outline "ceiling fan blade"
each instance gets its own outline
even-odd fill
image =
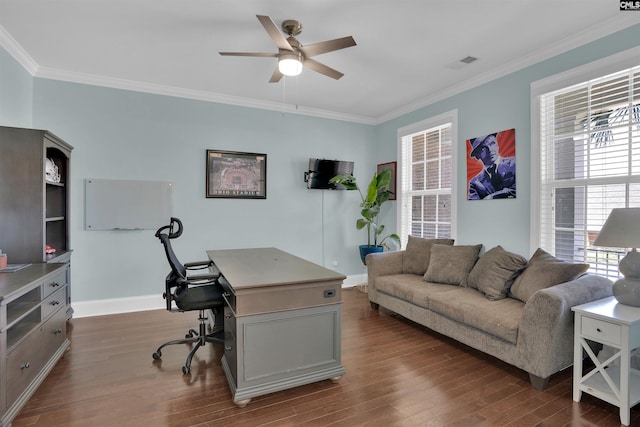
[[[260,15],[256,15],[258,19],[269,35],[275,43],[278,48],[290,51],[293,51],[292,47],[282,33],[275,24],[272,19],[268,16]]]
[[[303,65],[308,68],[312,70],[337,80],[341,78],[344,74],[340,72],[321,63],[309,58],[305,58]]]
[[[325,53],[326,53],[345,48],[355,46],[356,43],[352,36],[349,36],[340,38],[326,41],[303,46],[300,46],[299,49],[304,53],[306,57],[310,57]]]
[[[279,70],[279,69],[277,65],[269,81],[269,83],[276,83],[280,81],[283,76],[283,75]]]
[[[225,56],[235,56],[256,57],[278,57],[278,53],[270,53],[250,52],[219,52],[220,55]]]

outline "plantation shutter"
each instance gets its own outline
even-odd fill
[[[626,253],[625,249],[594,247],[593,242],[612,209],[622,207],[640,207],[640,66],[617,73],[545,94],[540,97],[540,208],[539,213],[540,235],[540,247],[564,260],[590,263],[592,272],[616,278],[618,261]]]
[[[448,123],[402,136],[400,144],[400,196],[401,204],[399,218],[399,227],[402,244],[405,248],[409,235],[426,238],[447,238],[452,236],[452,122]]]

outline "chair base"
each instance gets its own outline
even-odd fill
[[[177,344],[195,344],[191,350],[182,369],[183,374],[186,375],[190,374],[192,360],[198,349],[206,344],[206,342],[214,343],[224,343],[224,332],[222,327],[216,328],[208,334],[206,331],[206,323],[208,319],[204,314],[204,310],[200,310],[199,317],[199,330],[189,329],[184,339],[178,339],[169,341],[161,345],[152,355],[154,360],[161,360],[162,354],[162,349],[167,346]]]

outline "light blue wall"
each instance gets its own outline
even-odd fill
[[[517,200],[465,201],[465,156],[456,158],[458,194],[458,243],[483,243],[487,248],[497,244],[522,254],[529,254],[530,212],[530,82],[638,45],[640,25],[376,126],[372,126],[275,112],[55,81],[31,77],[0,48],[0,125],[31,126],[50,130],[74,146],[71,179],[71,245],[74,250],[72,274],[73,300],[80,301],[158,294],[167,268],[162,249],[152,231],[84,231],[84,180],[88,178],[166,180],[174,182],[174,214],[185,221],[185,234],[173,244],[182,260],[204,259],[206,249],[275,246],[348,275],[364,273],[355,250],[365,237],[353,227],[357,212],[358,194],[306,189],[302,178],[309,156],[356,161],[355,176],[366,184],[376,164],[397,159],[397,129],[457,108],[459,153],[464,154],[464,140],[486,132],[516,128],[518,188]],[[268,198],[264,200],[205,199],[205,149],[216,149],[268,153]],[[395,202],[389,203],[382,217],[388,228],[395,226]]]
[[[531,134],[530,118],[531,113],[530,84],[535,81],[639,45],[640,41],[640,24],[627,29],[477,87],[384,123],[377,127],[378,160],[395,158],[397,154],[397,135],[398,129],[454,109],[458,109],[458,157],[456,161],[457,172],[455,182],[457,193],[457,231],[456,242],[462,244],[484,243],[486,250],[498,244],[508,249],[524,255],[530,255],[530,214],[531,186],[530,178]],[[466,201],[466,140],[480,135],[512,128],[516,129],[517,187],[517,199],[507,200]],[[395,211],[391,211],[385,221],[388,225],[396,222]]]
[[[71,246],[73,250],[73,298],[77,301],[158,293],[167,268],[162,248],[152,231],[84,231],[84,179],[91,178],[170,181],[174,183],[174,215],[180,217],[186,226],[183,236],[174,242],[174,248],[182,260],[206,260],[205,249],[273,246],[348,274],[362,273],[356,250],[358,238],[349,218],[356,218],[355,206],[345,211],[345,201],[357,201],[353,193],[306,189],[302,174],[308,169],[309,157],[356,161],[356,175],[366,176],[375,167],[373,157],[374,130],[372,126],[292,115],[275,112],[41,79],[35,79],[34,123],[36,127],[49,129],[73,145],[71,179]],[[267,200],[205,199],[205,156],[207,148],[267,154]]]
[[[29,73],[17,62],[4,49],[0,48],[0,126],[27,127],[31,127],[32,121],[33,99],[33,79]]]

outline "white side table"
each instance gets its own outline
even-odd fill
[[[640,371],[630,368],[631,355],[640,348],[640,308],[620,304],[613,296],[571,308],[575,313],[573,392],[573,400],[579,402],[583,391],[620,408],[621,423],[628,426],[630,422],[630,408],[640,401]],[[594,341],[614,348],[614,354],[605,361],[600,362],[588,344],[586,340]],[[582,376],[583,366],[582,359],[583,349],[595,365],[594,369]]]

